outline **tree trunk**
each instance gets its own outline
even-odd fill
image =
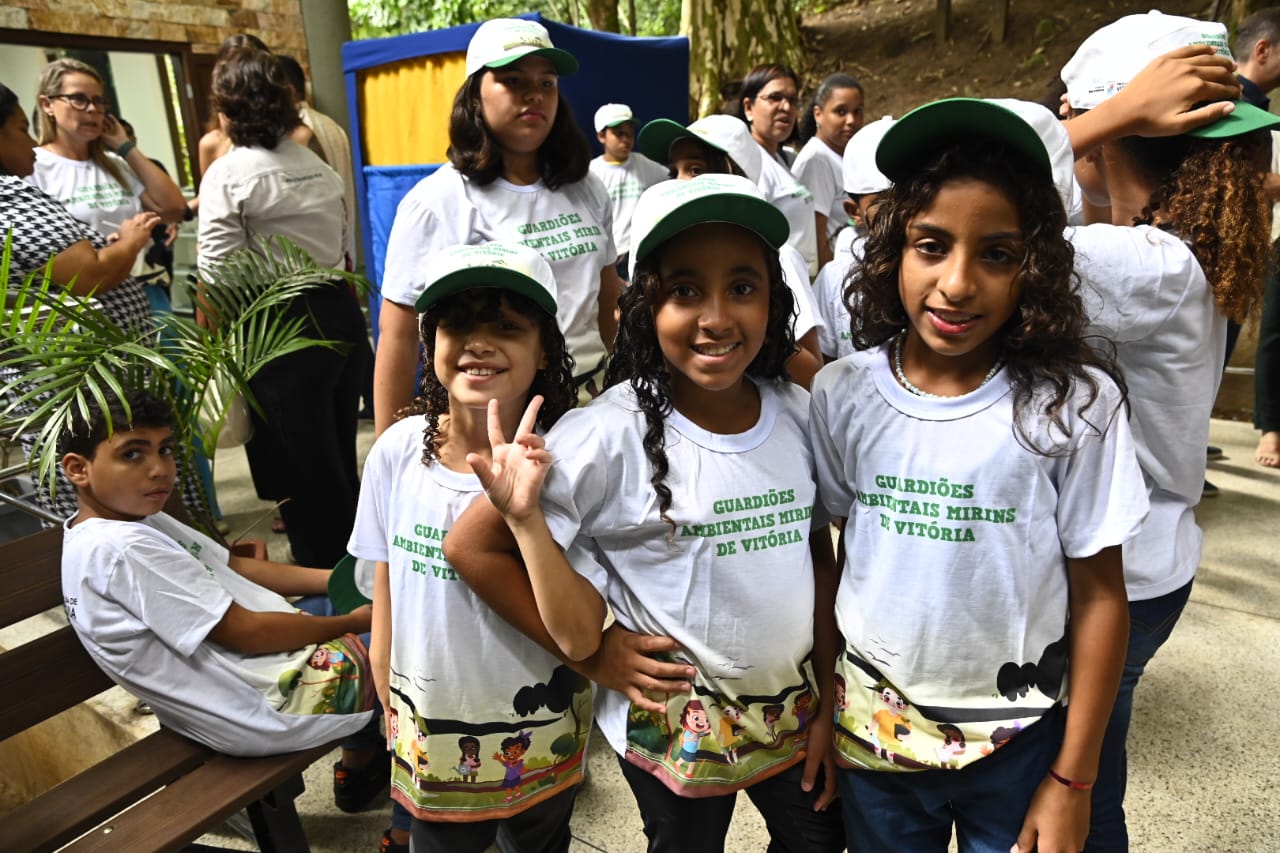
[[[690,109],[692,115],[703,116],[720,111],[722,98],[721,89],[724,83],[742,78],[751,67],[762,62],[778,62],[796,66],[802,52],[798,22],[791,0],[682,0],[681,33],[690,39]]]
[[[618,0],[586,0],[586,9],[590,28],[599,31],[618,33],[619,29]]]

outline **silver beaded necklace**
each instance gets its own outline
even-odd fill
[[[903,369],[902,358],[902,351],[904,347],[905,333],[900,333],[895,339],[891,347],[896,378],[906,390],[917,396],[934,399],[949,399],[948,395],[939,395],[922,390],[909,381]],[[985,376],[978,387],[986,385],[1000,370],[1003,366],[1003,358],[999,358]]]

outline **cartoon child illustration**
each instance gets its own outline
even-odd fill
[[[778,737],[775,728],[776,724],[781,720],[784,712],[784,706],[780,704],[763,705],[762,712],[767,733],[770,739],[771,743],[777,743]]]
[[[347,658],[344,652],[319,646],[313,653],[309,661],[309,666],[315,670],[328,671],[332,668],[346,663]]]
[[[937,728],[944,738],[942,746],[938,747],[936,753],[939,765],[944,768],[955,769],[966,748],[966,742],[964,734],[957,726],[947,723],[937,724]]]
[[[806,727],[814,694],[809,690],[804,690],[796,696],[793,703],[792,714],[797,718],[797,731],[804,731]]]
[[[701,701],[696,699],[687,702],[680,716],[680,724],[682,728],[680,751],[676,759],[677,769],[684,763],[688,766],[682,770],[690,778],[693,774],[693,766],[697,759],[698,743],[711,732],[709,715]]]
[[[908,736],[911,730],[911,724],[901,715],[909,705],[897,690],[882,680],[875,689],[879,698],[884,706],[873,714],[872,721],[866,728],[874,753],[889,761],[893,761],[895,752],[902,747],[901,738]]]
[[[430,764],[427,752],[427,733],[418,729],[415,739],[410,745],[412,776],[413,785],[417,787],[421,778],[423,778]]]
[[[393,707],[389,707],[386,712],[387,749],[395,754],[397,745],[399,732],[399,712]]]
[[[834,677],[834,714],[837,720],[842,713],[847,710],[846,681],[842,674],[837,673]]]
[[[744,728],[741,724],[744,712],[744,708],[736,702],[728,701],[720,704],[721,716],[717,740],[729,764],[736,764],[738,759],[737,750]]]
[[[464,735],[458,739],[460,754],[459,763],[456,769],[459,773],[462,781],[473,782],[477,781],[478,770],[481,765],[481,761],[479,757],[480,743],[476,737]]]
[[[505,799],[506,803],[523,795],[519,788],[524,768],[524,757],[531,745],[531,733],[522,730],[517,735],[503,739],[500,745],[500,751],[494,754],[493,758],[506,768],[502,788],[512,791]]]

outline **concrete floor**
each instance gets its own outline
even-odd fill
[[[1261,468],[1252,461],[1256,434],[1247,424],[1215,420],[1210,439],[1226,451],[1226,459],[1210,464],[1209,478],[1221,488],[1221,496],[1205,501],[1197,512],[1207,535],[1204,558],[1191,601],[1171,639],[1152,663],[1138,691],[1130,741],[1129,822],[1133,850],[1172,853],[1210,851],[1280,851],[1280,761],[1266,757],[1267,744],[1280,744],[1280,560],[1269,533],[1280,519],[1280,471]],[[593,738],[588,781],[579,798],[573,822],[575,852],[641,853],[646,848],[637,811],[611,751],[598,735]],[[306,777],[308,791],[299,800],[313,852],[376,851],[379,836],[388,823],[389,805],[354,816],[338,812],[331,803],[331,760],[315,764]],[[269,507],[253,495],[241,449],[219,451],[216,474],[220,502],[235,535],[255,523],[251,535],[268,538],[271,558],[287,559],[287,542],[268,531]],[[731,851],[763,850],[768,844],[762,823],[743,796],[725,848]],[[205,840],[253,849],[229,832]],[[362,458],[372,438],[367,423],[361,433]]]

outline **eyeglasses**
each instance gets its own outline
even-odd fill
[[[767,95],[761,96],[763,100],[767,101],[775,106],[780,104],[784,101],[793,107],[797,106],[800,101],[799,97],[786,95],[780,92],[774,92]]]
[[[100,96],[90,97],[80,93],[66,93],[48,96],[52,99],[63,99],[74,109],[78,111],[87,111],[91,104],[101,112],[106,112],[110,107],[110,103]]]

